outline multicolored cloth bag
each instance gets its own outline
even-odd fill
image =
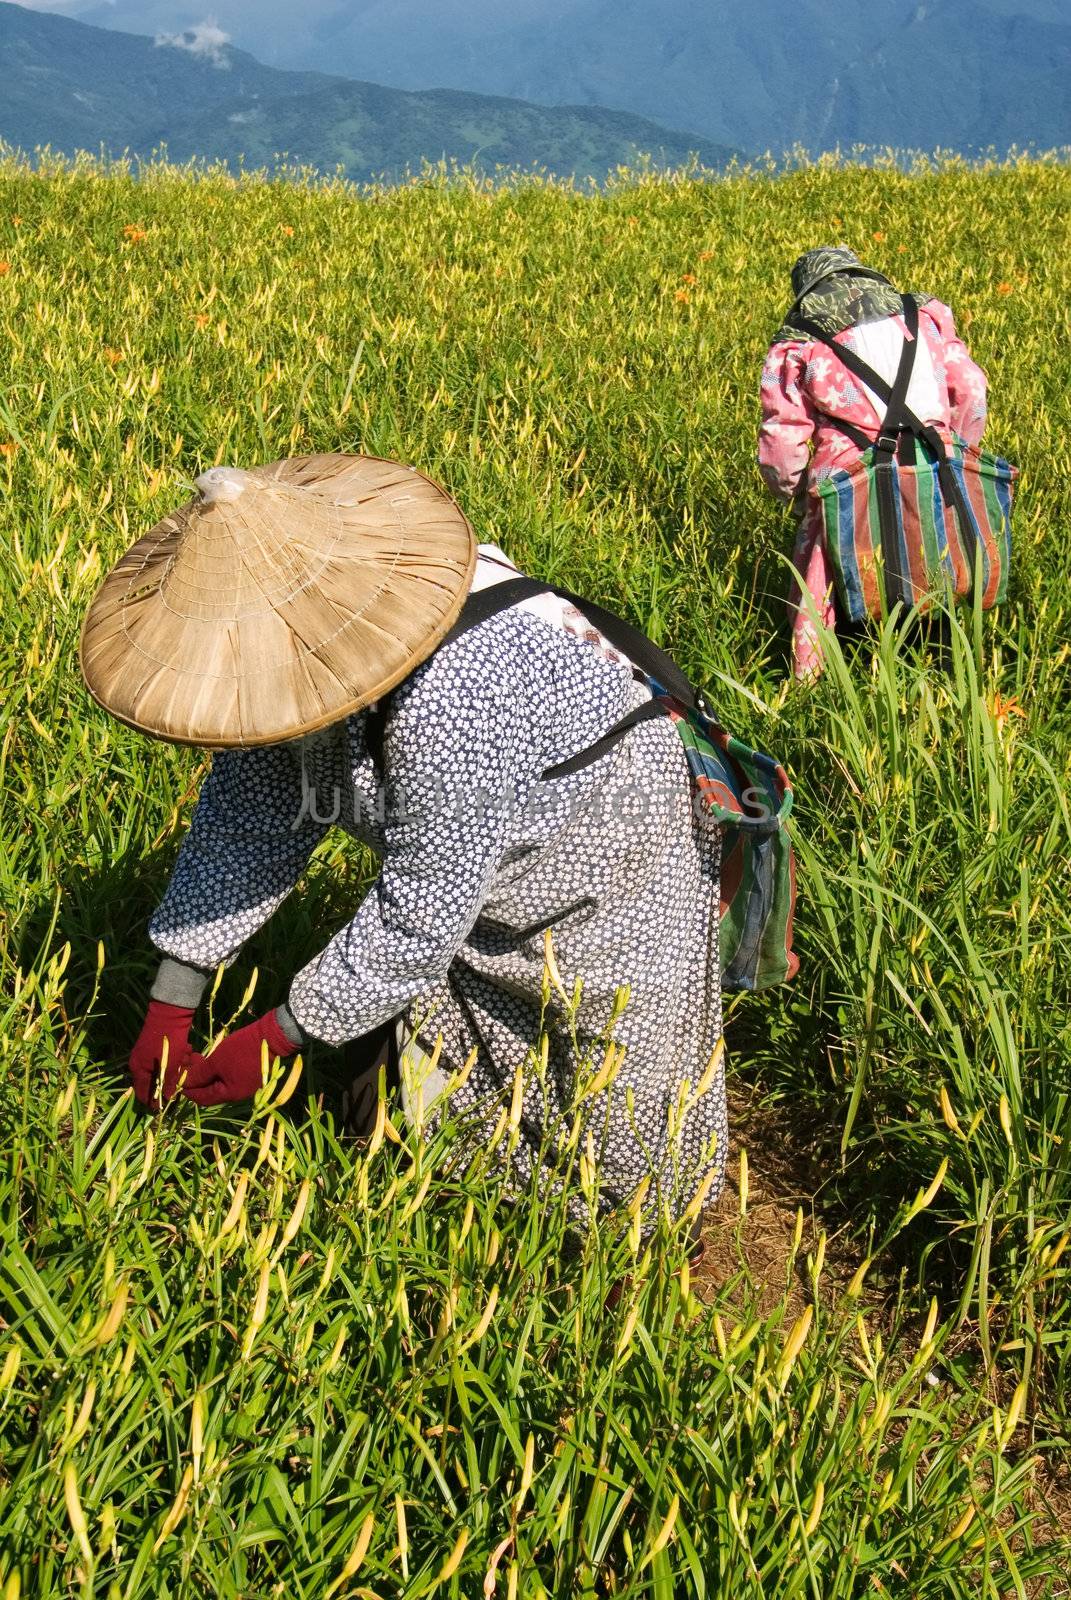
[[[690,709],[660,691],[655,697],[663,704],[683,742],[698,804],[723,825],[721,876],[721,978],[723,989],[758,990],[793,978],[800,964],[791,946],[796,884],[794,854],[787,826],[794,798],[784,769],[774,758],[752,749],[716,724],[698,708]]]
[[[817,482],[811,491],[820,502],[823,529],[835,577],[838,597],[849,621],[880,616],[898,601],[925,610],[942,601],[949,590],[956,600],[980,595],[983,610],[1006,600],[1011,558],[1011,508],[1017,469],[1005,460],[974,449],[956,436],[945,456],[959,491],[957,507],[942,494],[938,463],[918,440],[911,441],[915,454],[906,465],[902,457],[892,466],[882,461],[875,446],[869,447],[858,461]],[[891,499],[892,514],[882,518],[882,501]],[[890,484],[883,495],[880,474],[888,473]]]
[[[807,491],[818,506],[840,603],[850,622],[883,615],[897,603],[925,611],[946,601],[978,598],[984,610],[1006,599],[1011,560],[1011,514],[1018,469],[1002,458],[976,449],[955,436],[950,444],[934,427],[921,421],[905,404],[918,338],[918,305],[911,296],[901,300],[908,333],[896,378],[891,386],[851,349],[835,342],[815,325],[802,321],[802,330],[824,345],[888,405],[877,440],[838,418],[835,423],[863,452],[856,462],[813,483]]]
[[[794,799],[784,768],[771,757],[748,747],[716,723],[705,701],[667,653],[621,617],[569,591],[526,577],[517,577],[471,594],[448,639],[518,602],[541,594],[552,593],[576,608],[647,679],[653,697],[622,718],[591,746],[541,774],[545,781],[583,769],[611,750],[633,726],[657,716],[669,715],[684,746],[696,804],[722,824],[720,979],[724,989],[758,990],[793,978],[799,962],[792,948],[796,866],[788,822]]]

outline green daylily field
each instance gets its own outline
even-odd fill
[[[431,173],[397,190],[82,163],[30,168],[0,162],[0,781],[0,1129],[0,1596],[287,1598],[616,1596],[924,1600],[1065,1594],[1067,1433],[1071,1422],[1071,914],[1068,909],[1071,599],[1068,383],[1071,174],[1057,162],[857,168],[831,162],[716,181],[620,173],[604,192]],[[298,1082],[276,1077],[251,1111],[140,1113],[123,1077],[155,964],[145,934],[207,766],[201,753],[156,745],[109,721],[83,693],[75,661],[81,615],[107,567],[211,466],[340,448],[402,458],[448,484],[478,529],[528,568],[618,608],[676,652],[735,732],[784,760],[796,789],[799,978],[727,1006],[730,1069],[823,1175],[776,1281],[759,1282],[747,1259],[748,1182],[742,1174],[718,1206],[739,1270],[690,1271],[683,1228],[602,1230],[568,1242],[560,1196],[502,1197],[500,1165],[518,1131],[505,1105],[496,1148],[474,1151],[452,1124],[421,1145],[390,1104],[365,1145],[340,1132],[340,1057],[313,1051]],[[999,614],[961,613],[948,677],[902,639],[898,618],[831,658],[816,686],[789,684],[783,597],[792,530],[753,467],[759,368],[800,250],[842,238],[902,284],[946,299],[992,384],[988,442],[1022,466],[1011,597]],[[331,841],[296,894],[220,982],[207,1028],[266,1007],[352,910],[374,866],[347,842]],[[568,1183],[595,1183],[583,1137],[559,1151]],[[588,1090],[602,1058],[578,1061],[577,1122]],[[782,1152],[751,1147],[753,1175]]]

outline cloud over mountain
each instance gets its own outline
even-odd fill
[[[169,47],[184,50],[196,57],[209,61],[218,68],[225,69],[230,65],[224,49],[230,42],[231,36],[219,27],[215,20],[207,19],[191,27],[175,33],[157,33],[153,43],[158,47]]]

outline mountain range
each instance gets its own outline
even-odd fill
[[[612,106],[750,153],[782,152],[798,141],[814,151],[860,143],[906,147],[971,149],[1033,142],[1044,148],[1071,143],[1071,5],[1065,0],[835,0],[573,0],[303,0],[299,7],[290,0],[31,0],[32,4],[80,16],[86,23],[162,36],[193,30],[194,47],[208,53],[225,37],[272,66],[338,74],[409,90],[450,88],[555,105]]]
[[[59,15],[0,2],[0,139],[28,151],[47,145],[68,155],[79,149],[146,156],[165,144],[170,159],[207,158],[253,167],[276,165],[277,156],[330,173],[341,166],[352,179],[396,178],[427,160],[475,161],[484,168],[543,166],[556,173],[603,179],[612,168],[646,154],[661,164],[680,165],[694,152],[709,166],[723,165],[734,153],[700,136],[674,132],[631,114],[591,106],[549,107],[448,89],[412,92],[312,71],[286,71],[265,65],[221,39],[219,28],[204,27],[155,38],[102,29]]]

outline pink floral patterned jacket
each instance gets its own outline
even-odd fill
[[[792,560],[819,618],[829,627],[835,623],[832,570],[814,497],[807,498],[806,486],[859,459],[859,448],[836,425],[841,419],[875,437],[884,415],[884,404],[834,357],[827,347],[802,336],[798,339],[778,341],[768,351],[761,382],[762,421],[759,432],[758,463],[765,482],[776,498],[793,505],[800,519]],[[956,332],[952,311],[940,301],[930,300],[920,305],[920,343],[907,402],[918,415],[947,435],[954,431],[972,445],[979,445],[985,428],[987,384],[984,372],[976,365]],[[907,331],[901,316],[854,326],[835,336],[835,342],[848,344],[891,383]],[[821,671],[821,650],[809,609],[803,605],[800,586],[794,582],[789,598],[795,676],[802,678]]]

